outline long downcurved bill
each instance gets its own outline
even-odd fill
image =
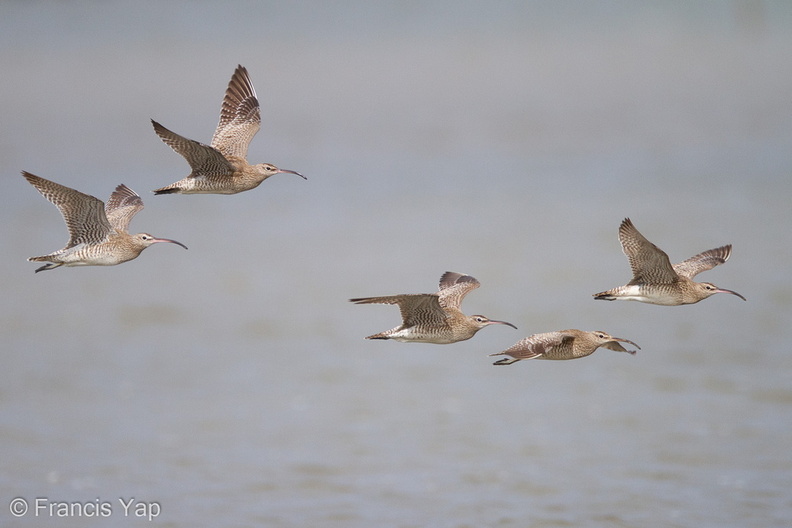
[[[517,327],[511,323],[503,321],[495,320],[489,320],[488,323],[491,324],[501,324],[509,326],[515,329],[517,329]]]
[[[278,169],[278,173],[288,173],[297,175],[301,177],[306,180],[307,180],[307,177],[303,175],[298,172],[292,170],[282,169]]]
[[[177,241],[171,239],[159,238],[152,238],[152,241],[156,243],[164,242],[171,243],[178,245],[184,248],[185,249],[189,249],[185,245]]]
[[[715,293],[727,293],[732,294],[739,297],[740,298],[745,301],[748,301],[745,297],[738,293],[734,291],[726,289],[719,288],[715,290]]]

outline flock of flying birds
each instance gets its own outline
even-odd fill
[[[233,194],[253,189],[275,173],[291,173],[306,179],[302,174],[266,163],[250,165],[246,158],[249,144],[261,126],[259,102],[247,71],[241,64],[236,69],[227,87],[217,128],[209,145],[179,135],[152,120],[155,133],[190,164],[191,172],[186,178],[152,191],[156,194]],[[48,200],[58,207],[68,228],[70,239],[64,248],[44,256],[30,257],[28,261],[45,262],[36,272],[67,266],[116,265],[134,259],[146,248],[156,243],[167,242],[187,248],[180,242],[143,233],[132,235],[127,230],[132,217],[144,207],[141,197],[125,185],[118,185],[106,204],[92,196],[23,171],[23,176]],[[692,281],[696,275],[725,262],[731,254],[731,244],[706,251],[672,266],[667,254],[644,237],[627,217],[619,226],[619,240],[631,266],[633,277],[627,284],[593,295],[598,300],[629,300],[671,306],[696,303],[717,293],[729,293],[746,300],[740,293],[716,287],[713,283]],[[350,299],[357,304],[394,304],[399,306],[403,323],[399,327],[372,335],[366,339],[393,339],[398,341],[448,344],[470,339],[482,328],[494,324],[516,327],[511,323],[490,319],[481,315],[466,316],[460,308],[463,297],[481,284],[473,276],[448,271],[441,276],[438,293],[410,294]],[[635,350],[627,350],[619,343],[626,343],[640,349],[634,342],[599,331],[569,329],[531,335],[506,350],[491,355],[506,355],[494,365],[506,365],[525,359],[569,360],[587,356],[600,347],[635,355]]]

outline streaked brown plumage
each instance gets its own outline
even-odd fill
[[[260,109],[256,94],[246,69],[240,65],[235,71],[228,85],[222,105],[220,119],[210,146],[178,135],[152,119],[154,130],[163,141],[186,159],[192,170],[191,174],[182,180],[155,190],[154,194],[169,194],[173,193],[190,194],[200,193],[217,194],[233,194],[255,188],[270,176],[279,173],[289,173],[304,176],[292,170],[280,169],[269,163],[250,165],[246,159],[249,143],[261,127]]]
[[[641,348],[630,340],[614,337],[602,331],[596,331],[588,332],[575,329],[569,329],[553,332],[534,334],[520,341],[505,351],[492,354],[489,356],[506,355],[511,357],[495,361],[494,365],[508,365],[524,359],[567,360],[581,358],[592,354],[597,348],[602,347],[617,351],[635,354],[636,352],[625,349],[619,342],[629,343],[639,349]]]
[[[513,324],[502,321],[491,320],[481,315],[467,316],[461,312],[460,305],[465,295],[481,285],[473,276],[448,271],[441,276],[438,293],[429,294],[407,294],[388,296],[350,299],[350,301],[359,304],[379,303],[384,304],[398,304],[404,322],[396,328],[366,337],[366,339],[392,339],[404,342],[418,342],[440,344],[448,344],[469,339],[481,329],[491,324],[503,324],[516,328]]]
[[[645,238],[634,226],[628,217],[620,224],[619,237],[623,251],[628,258],[633,274],[632,280],[625,285],[595,294],[594,298],[600,300],[633,300],[647,303],[672,306],[696,303],[717,293],[729,293],[746,300],[743,296],[734,291],[720,288],[711,283],[705,282],[699,283],[692,280],[694,276],[725,262],[730,257],[732,245],[727,245],[703,252],[673,266],[667,254]]]
[[[111,195],[106,205],[97,198],[23,171],[23,176],[48,200],[58,207],[64,219],[70,234],[70,238],[66,246],[60,250],[47,255],[29,258],[30,261],[49,263],[35,270],[37,272],[65,266],[115,265],[134,259],[146,248],[155,243],[162,242],[174,243],[187,249],[182,243],[168,239],[156,238],[146,233],[131,235],[126,231],[133,216],[143,208],[143,203],[139,195],[124,185],[119,185]]]

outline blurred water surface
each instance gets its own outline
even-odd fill
[[[126,526],[147,521],[125,518],[118,498],[160,503],[157,526],[500,527],[629,526],[699,527],[788,526],[792,520],[792,383],[790,379],[792,136],[792,8],[787,2],[293,2],[32,2],[0,4],[0,62],[2,69],[0,324],[3,367],[0,373],[0,523],[4,526]],[[248,67],[261,102],[264,127],[250,147],[249,159],[301,171],[309,180],[278,174],[253,191],[235,196],[152,196],[149,191],[187,175],[187,164],[152,133],[149,117],[192,139],[210,141],[227,81],[238,62]],[[105,199],[120,182],[140,192],[146,204],[131,229],[180,240],[191,249],[156,245],[135,261],[112,268],[72,268],[37,274],[25,259],[61,248],[68,235],[58,212],[18,175],[23,169]],[[746,295],[748,303],[724,294],[686,308],[592,301],[590,294],[626,282],[630,272],[615,235],[625,215],[676,261],[729,242],[735,246],[732,259],[701,277]],[[471,341],[445,346],[363,341],[364,336],[397,325],[396,307],[351,305],[349,297],[432,291],[444,270],[471,273],[483,284],[465,300],[464,310],[514,322],[520,329],[486,328]],[[580,362],[527,362],[496,369],[485,355],[502,350],[528,334],[564,328],[599,329],[636,341],[644,348],[634,357],[603,350]],[[101,519],[12,516],[8,505],[14,497],[72,502],[112,501],[112,515]]]

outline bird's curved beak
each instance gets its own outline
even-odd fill
[[[503,321],[497,320],[489,320],[489,324],[501,324],[509,326],[515,329],[517,329],[517,327],[511,323]]]
[[[719,288],[715,290],[715,293],[727,293],[732,294],[739,297],[740,298],[745,301],[748,301],[745,297],[738,293],[734,291],[726,289]]]
[[[185,245],[177,241],[171,239],[159,238],[152,238],[153,242],[158,243],[163,242],[172,243],[180,246],[184,248],[185,249],[189,249]]]
[[[306,180],[307,180],[307,177],[303,175],[298,172],[292,170],[284,169],[278,169],[278,172],[281,173],[288,173],[300,176],[301,177]]]

